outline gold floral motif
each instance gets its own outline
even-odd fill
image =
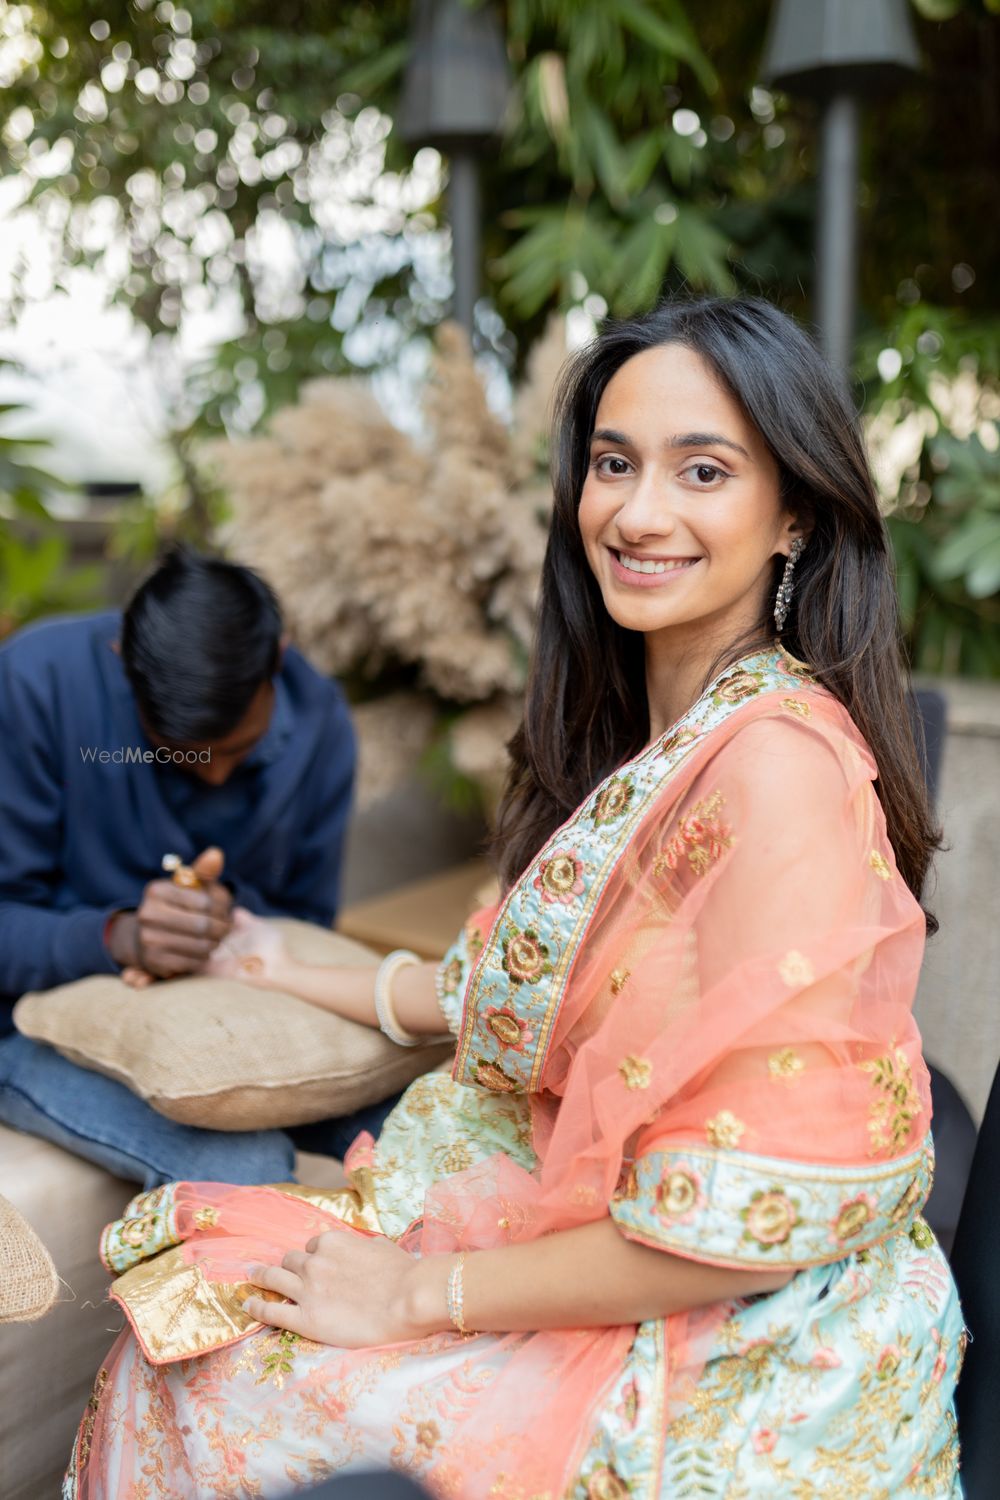
[[[882,880],[887,881],[893,878],[893,872],[886,858],[877,850],[872,850],[869,856],[869,865],[877,876]]]
[[[513,928],[503,940],[502,968],[509,976],[512,984],[518,985],[522,983],[533,984],[552,971],[548,946],[540,941],[537,931],[532,928],[521,930]]]
[[[525,1021],[519,1017],[510,1005],[501,1007],[488,1006],[481,1015],[486,1027],[500,1043],[502,1047],[524,1054],[526,1048],[534,1039],[534,1034]]]
[[[843,1203],[831,1227],[831,1235],[834,1242],[839,1245],[856,1236],[877,1217],[877,1203],[871,1194],[862,1193],[853,1199]]]
[[[764,686],[764,678],[761,673],[738,670],[726,677],[718,684],[713,695],[717,700],[733,705],[737,704],[758,694]]]
[[[464,1171],[473,1165],[474,1158],[469,1148],[463,1141],[453,1141],[441,1158],[441,1167],[448,1175]]]
[[[874,1155],[882,1151],[898,1150],[907,1143],[921,1108],[920,1098],[913,1080],[911,1067],[903,1048],[896,1047],[892,1052],[859,1064],[861,1070],[872,1075],[872,1087],[879,1092],[869,1109],[868,1133],[872,1143],[869,1154]]]
[[[491,1062],[487,1059],[480,1057],[476,1062],[474,1073],[478,1082],[493,1092],[512,1093],[518,1090],[518,1083],[503,1071],[497,1064]]]
[[[588,1481],[586,1491],[587,1500],[629,1500],[630,1489],[627,1483],[609,1466],[602,1466],[594,1471]]]
[[[624,815],[628,809],[635,793],[635,784],[630,780],[614,777],[599,791],[593,808],[592,819],[595,826],[615,821]]]
[[[549,857],[541,861],[533,886],[539,891],[543,902],[569,905],[584,892],[583,864],[575,848],[554,850]]]
[[[684,858],[696,875],[702,876],[733,842],[731,827],[717,816],[725,800],[720,790],[697,803],[679,820],[677,831],[653,862],[653,874],[659,876],[670,870],[675,870]]]
[[[773,1054],[768,1059],[768,1071],[772,1078],[795,1079],[803,1070],[805,1065],[802,1058],[791,1047],[786,1047]]]
[[[475,922],[470,920],[466,925],[464,930],[467,948],[471,960],[475,960],[483,950],[484,944],[482,936],[478,927]]]
[[[685,727],[671,733],[661,740],[658,753],[662,756],[669,756],[675,751],[685,747],[697,739],[699,733],[693,728]]]
[[[792,1231],[800,1221],[798,1213],[798,1203],[778,1187],[769,1191],[759,1191],[753,1194],[749,1205],[739,1213],[746,1226],[743,1236],[755,1241],[765,1249],[786,1243]]]
[[[120,1232],[120,1237],[123,1243],[133,1249],[139,1250],[149,1239],[155,1226],[156,1220],[155,1214],[151,1212],[139,1218],[132,1218],[122,1221]]]
[[[790,697],[782,700],[782,707],[791,713],[805,720],[811,718],[811,709],[808,703],[800,699]]]
[[[723,1150],[736,1149],[747,1127],[730,1110],[723,1110],[705,1122],[706,1136],[711,1146]]]
[[[812,984],[815,980],[815,974],[811,963],[807,957],[797,950],[789,950],[778,966],[779,975],[784,983],[790,988],[799,988]]]
[[[659,1186],[656,1195],[656,1204],[659,1215],[665,1219],[674,1220],[689,1214],[698,1205],[700,1196],[699,1183],[692,1174],[678,1169],[671,1172]]]
[[[597,1202],[597,1192],[593,1186],[582,1184],[577,1184],[574,1188],[571,1195],[571,1201],[582,1206],[591,1206]]]
[[[195,1211],[193,1218],[194,1227],[200,1232],[217,1226],[219,1222],[219,1210],[211,1206],[205,1206]]]
[[[429,1452],[437,1445],[441,1438],[440,1428],[434,1420],[426,1420],[417,1424],[415,1433],[418,1446]]]
[[[615,997],[619,995],[630,977],[630,970],[618,968],[613,971],[610,976],[610,985],[612,993]]]
[[[463,967],[460,958],[454,957],[441,969],[441,986],[444,993],[452,996],[457,995],[459,985],[462,979]]]
[[[619,1063],[618,1071],[626,1087],[630,1090],[645,1090],[650,1086],[652,1075],[652,1064],[646,1059],[628,1055]]]

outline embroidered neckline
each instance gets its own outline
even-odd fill
[[[780,646],[746,656],[722,669],[688,710],[654,742],[596,786],[566,822],[553,833],[507,893],[467,984],[454,1079],[507,1094],[538,1089],[561,999],[582,942],[608,882],[637,828],[664,787],[702,742],[751,702],[790,690],[809,695],[820,689],[809,669],[793,661]],[[488,1019],[509,1007],[521,1025],[517,1046],[510,1045],[502,1028],[488,1026]],[[560,859],[559,881],[545,880],[547,866]]]

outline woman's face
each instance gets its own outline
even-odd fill
[[[681,345],[671,344],[645,351],[629,359],[606,385],[597,413],[588,469],[578,512],[582,540],[610,616],[624,628],[683,640],[692,636],[715,647],[757,625],[772,578],[774,554],[787,555],[798,529],[779,501],[777,466],[762,439],[698,353]]]

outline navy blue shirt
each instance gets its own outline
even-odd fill
[[[340,869],[355,766],[354,736],[342,690],[289,648],[276,681],[274,709],[268,731],[224,784],[213,788],[177,765],[141,758],[153,748],[142,730],[133,693],[113,644],[120,635],[121,615],[112,612],[43,622],[23,630],[0,649],[0,1034],[10,1029],[10,1005],[20,994],[117,968],[104,944],[105,923],[114,912],[138,906],[146,883],[161,876],[161,857],[169,851],[189,861],[210,844],[225,852],[224,878],[238,903],[259,914],[292,916],[329,925],[337,908]]]

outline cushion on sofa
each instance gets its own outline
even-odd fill
[[[58,1287],[58,1280],[52,1258],[29,1223],[7,1199],[0,1195],[0,1323],[33,1321],[43,1316],[53,1304]]]
[[[400,1049],[378,1031],[330,1013],[290,995],[256,988],[237,981],[205,976],[184,977],[135,991],[116,976],[94,976],[50,990],[24,996],[15,1007],[15,1025],[28,1037],[50,1045],[75,1063],[118,1079],[167,1117],[185,1124],[228,1131],[284,1127],[345,1115],[389,1096],[447,1057],[451,1043]],[[336,966],[379,962],[370,949],[327,929],[288,919],[276,919],[294,956],[303,963]]]

